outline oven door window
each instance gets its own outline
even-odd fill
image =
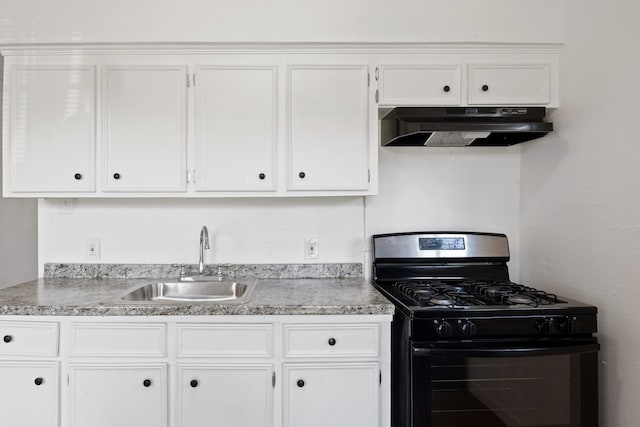
[[[597,356],[598,344],[534,349],[506,346],[498,349],[488,348],[465,349],[461,348],[436,349],[432,348],[414,348],[412,388],[414,398],[413,413],[413,427],[586,427],[597,426]]]

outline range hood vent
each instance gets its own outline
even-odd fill
[[[381,138],[383,146],[507,146],[542,137],[553,130],[553,124],[545,121],[546,107],[399,107],[388,111],[381,111]]]

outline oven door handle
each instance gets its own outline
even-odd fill
[[[439,354],[463,353],[468,356],[492,357],[527,356],[559,355],[580,354],[598,352],[600,348],[600,344],[596,343],[562,346],[560,347],[539,347],[527,346],[491,348],[484,348],[450,347],[445,348],[437,347],[423,347],[413,346],[413,352],[415,356],[422,357]]]

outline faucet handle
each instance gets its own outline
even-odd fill
[[[186,276],[186,269],[184,264],[174,264],[171,266],[178,268],[180,268],[179,274],[181,279]]]

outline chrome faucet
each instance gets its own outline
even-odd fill
[[[203,275],[204,271],[204,249],[209,250],[210,248],[208,230],[206,226],[202,226],[200,234],[199,257],[198,271],[199,275]]]

